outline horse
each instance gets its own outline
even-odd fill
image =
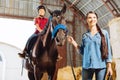
[[[44,34],[40,33],[38,36],[37,40],[32,50],[32,55],[28,58],[26,60],[25,66],[28,71],[28,76],[29,80],[41,80],[42,77],[45,72],[47,72],[48,76],[48,80],[53,80],[53,77],[57,75],[55,75],[56,69],[56,65],[58,54],[57,46],[62,46],[66,43],[65,42],[67,35],[67,27],[65,26],[66,24],[64,16],[64,14],[66,11],[66,7],[65,3],[63,7],[61,10],[57,10],[51,11],[53,10],[48,9],[49,14],[50,12],[50,17],[47,24],[45,29],[43,30]]]

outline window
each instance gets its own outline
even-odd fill
[[[15,17],[21,17],[22,16],[24,18],[28,18],[26,19],[32,18],[33,20],[33,17],[37,16],[37,10],[36,9],[39,4],[40,1],[38,0],[0,0],[0,15],[4,15],[2,16],[7,15],[9,16],[12,17],[10,16]]]

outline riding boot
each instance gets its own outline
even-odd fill
[[[25,53],[27,53],[24,49],[22,53],[18,53],[19,57],[25,59],[25,58],[27,54]]]

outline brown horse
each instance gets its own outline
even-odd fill
[[[42,34],[42,33],[38,35],[38,38],[34,46],[32,51],[32,55],[26,59],[26,63],[25,64],[28,71],[28,74],[29,80],[41,80],[42,77],[44,72],[47,72],[48,76],[48,80],[53,80],[53,76],[55,75],[56,65],[58,53],[57,48],[57,46],[61,46],[64,45],[67,33],[67,29],[65,25],[65,21],[64,14],[66,11],[66,5],[64,4],[63,8],[60,10],[56,10],[52,11],[48,9],[48,11],[50,14],[51,15],[45,29],[44,29],[43,33],[44,33],[46,34]]]

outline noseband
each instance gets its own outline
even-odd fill
[[[63,29],[64,30],[66,35],[67,35],[68,30],[66,26],[62,24],[59,24],[55,26],[52,32],[52,38],[55,38],[55,36],[57,32],[59,29]]]

